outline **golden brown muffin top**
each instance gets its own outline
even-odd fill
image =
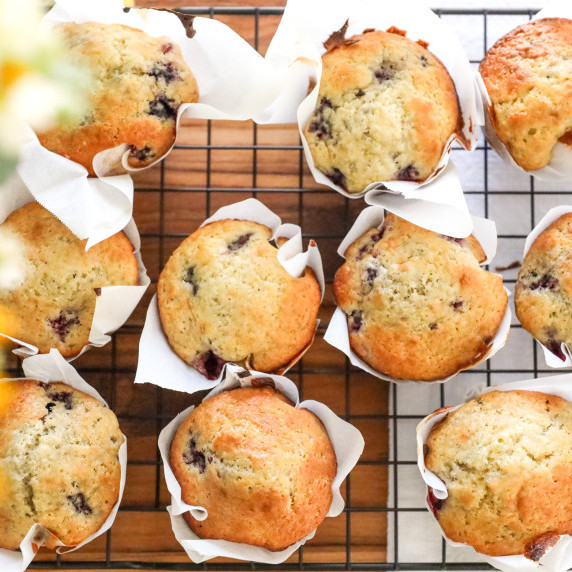
[[[506,311],[508,300],[501,277],[486,271],[478,264],[486,257],[476,238],[455,239],[421,228],[389,212],[380,228],[372,228],[355,241],[346,251],[346,261],[337,272],[334,281],[334,292],[337,303],[347,316],[350,344],[353,351],[374,369],[393,378],[428,381],[445,378],[479,361],[488,352]]]
[[[480,66],[480,72],[491,100],[493,121],[497,133],[518,165],[527,170],[535,170],[546,166],[551,161],[553,147],[559,141],[570,145],[572,129],[572,70],[572,20],[561,18],[547,18],[533,21],[518,27],[497,41],[487,53]]]
[[[31,380],[0,383],[3,397],[0,413],[0,476],[2,483],[0,494],[0,547],[16,550],[32,525],[37,523],[46,528],[45,545],[53,550],[57,545],[57,538],[70,547],[77,545],[101,528],[118,499],[120,484],[120,467],[118,452],[123,440],[116,416],[107,406],[95,399],[63,383],[53,382],[48,384]]]
[[[572,348],[572,256],[572,213],[567,213],[560,217],[539,234],[527,253],[519,272],[515,290],[515,305],[516,313],[523,327],[564,362],[566,356],[560,347],[563,342]]]
[[[443,502],[433,499],[432,508],[444,532],[451,540],[471,545],[479,552],[493,556],[522,554],[539,559],[547,546],[548,535],[572,534],[572,465],[570,458],[572,447],[572,406],[560,397],[537,392],[515,390],[503,392],[493,391],[468,402],[449,414],[433,428],[426,442],[425,466],[446,484],[448,496]]]
[[[437,57],[427,49],[427,44],[413,41],[405,37],[403,31],[392,28],[387,32],[370,30],[345,40],[325,53],[322,58],[323,66],[316,109],[303,130],[316,167],[336,184],[351,193],[361,192],[369,184],[378,181],[401,180],[423,181],[433,173],[451,136],[459,131],[460,113],[455,86],[447,70]]]
[[[225,362],[240,363],[257,370],[272,373],[290,364],[312,341],[315,331],[317,313],[320,302],[320,288],[313,271],[308,267],[302,276],[293,278],[277,259],[277,247],[270,242],[272,231],[268,227],[251,221],[226,219],[202,226],[182,242],[171,256],[160,276],[158,286],[158,303],[162,326],[173,349],[179,356],[209,378],[216,379]]]
[[[78,238],[52,214],[37,202],[31,202],[12,213],[0,227],[13,233],[23,246],[26,269],[23,282],[12,291],[0,290],[0,304],[17,318],[6,333],[24,342],[37,346],[40,353],[47,353],[52,348],[57,348],[64,357],[76,356],[88,343],[97,297],[102,287],[120,285],[138,285],[138,266],[131,242],[123,232],[117,233],[85,251],[87,241]]]
[[[198,537],[222,539],[261,546],[273,550],[282,550],[309,534],[325,518],[332,500],[332,484],[337,468],[336,457],[327,432],[320,420],[308,410],[294,407],[286,397],[270,387],[246,387],[223,392],[204,401],[192,411],[179,427],[171,444],[170,465],[181,487],[183,502],[204,507],[208,510],[208,519],[198,522],[189,514],[184,514],[187,521]]]

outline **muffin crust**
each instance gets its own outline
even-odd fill
[[[204,401],[190,413],[177,430],[171,446],[170,465],[182,489],[182,498],[187,503],[205,507],[209,514],[205,521],[197,521],[188,512],[183,516],[195,534],[202,538],[222,539],[259,546],[275,551],[283,550],[313,531],[325,518],[332,500],[332,484],[337,468],[335,453],[325,428],[317,417],[307,410],[294,408],[286,397],[269,387],[245,388],[223,392]]]
[[[561,216],[539,235],[530,248],[524,260],[518,275],[515,291],[515,307],[517,316],[524,328],[559,358],[564,361],[566,357],[561,348],[562,342],[572,348],[572,256],[572,212]]]
[[[0,494],[0,547],[15,551],[32,526],[37,523],[48,530],[44,536],[45,546],[52,549],[56,548],[58,539],[68,546],[75,546],[97,531],[103,524],[118,500],[121,474],[118,452],[123,440],[115,414],[101,402],[65,384],[56,382],[47,384],[36,381],[1,381],[3,396],[8,397],[0,411],[0,475],[2,479]]]
[[[480,66],[480,72],[491,100],[493,121],[495,130],[517,164],[527,170],[538,170],[549,164],[554,146],[559,141],[568,145],[572,143],[572,46],[572,20],[561,18],[548,18],[533,21],[518,27],[502,38],[489,50]]]
[[[301,277],[295,278],[288,273],[278,260],[276,247],[269,242],[272,234],[270,228],[254,222],[228,219],[204,225],[184,240],[171,256],[160,276],[158,286],[158,302],[162,326],[173,350],[185,361],[210,379],[217,379],[225,362],[239,363],[255,370],[271,373],[279,371],[296,359],[311,342],[315,333],[317,312],[320,302],[320,288],[313,271],[308,267]]]
[[[359,193],[369,184],[378,181],[402,180],[423,181],[433,173],[441,157],[447,141],[458,129],[460,115],[455,86],[445,67],[427,48],[427,44],[414,42],[404,37],[404,32],[393,28],[386,32],[371,30],[337,43],[322,56],[323,67],[317,107],[303,130],[316,167],[336,184],[351,193]]]
[[[537,561],[560,535],[572,533],[572,465],[569,458],[572,447],[572,406],[561,397],[528,391],[493,391],[468,402],[447,416],[432,429],[426,444],[425,465],[447,485],[448,497],[443,501],[428,497],[434,513],[445,533],[451,540],[471,545],[480,553],[495,556],[522,554]]]
[[[48,353],[51,348],[57,348],[64,357],[76,356],[88,342],[97,298],[102,287],[117,285],[138,285],[138,267],[132,244],[122,231],[85,251],[87,240],[80,240],[61,222],[38,203],[32,202],[13,212],[1,226],[14,234],[25,249],[26,272],[23,283],[13,290],[0,290],[0,304],[16,317],[9,325],[9,330],[4,333],[38,347],[40,353]]]
[[[117,24],[88,23],[59,23],[53,30],[64,39],[70,60],[84,65],[91,73],[89,106],[83,118],[37,133],[41,144],[48,149],[81,164],[94,176],[93,159],[97,153],[125,143],[131,147],[128,163],[133,168],[143,167],[153,162],[169,150],[175,139],[177,109],[183,103],[198,102],[198,88],[195,78],[183,58],[180,48],[167,37],[152,37],[140,30]]]
[[[466,239],[453,239],[416,226],[390,213],[386,215],[382,228],[370,228],[346,250],[346,261],[337,272],[334,281],[334,292],[337,303],[347,316],[350,346],[357,355],[377,371],[394,378],[427,381],[445,378],[480,361],[489,349],[506,311],[508,301],[501,277],[481,269],[479,262],[486,258],[479,243],[471,236]]]

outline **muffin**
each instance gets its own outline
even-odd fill
[[[455,86],[445,67],[427,48],[427,43],[408,40],[403,32],[393,27],[386,32],[370,30],[346,40],[329,41],[324,44],[327,50],[322,59],[322,71],[317,106],[303,130],[316,168],[326,175],[332,182],[350,193],[360,193],[370,182],[395,180],[422,181],[428,178],[437,167],[448,140],[457,132],[461,118]]]
[[[26,270],[23,282],[13,290],[0,290],[0,307],[4,307],[17,318],[11,325],[11,330],[2,332],[20,340],[38,347],[40,353],[48,353],[51,348],[57,348],[64,357],[76,356],[88,342],[97,296],[101,294],[101,287],[138,284],[138,267],[131,242],[122,231],[85,251],[86,241],[78,238],[53,215],[38,203],[32,202],[13,212],[0,227],[12,232],[24,247]]]
[[[483,270],[478,263],[486,259],[482,248],[473,236],[463,239],[450,238],[416,226],[392,214],[387,214],[382,227],[369,229],[347,249],[345,262],[335,275],[334,293],[338,305],[347,316],[350,348],[364,361],[376,370],[393,378],[426,381],[445,378],[480,361],[490,348],[505,313],[508,301],[501,277]]]
[[[0,411],[0,476],[2,483],[0,490],[0,547],[10,550],[16,550],[33,525],[37,523],[47,530],[41,537],[48,548],[55,549],[59,540],[68,546],[76,546],[100,529],[118,500],[121,474],[118,452],[123,440],[116,416],[109,408],[95,399],[63,383],[42,383],[38,381],[27,380],[2,383],[0,388],[6,398]]]
[[[44,147],[84,166],[94,176],[93,159],[97,153],[126,143],[131,147],[128,163],[133,168],[145,167],[167,152],[175,141],[177,110],[182,103],[192,103],[198,101],[198,88],[195,78],[183,58],[180,48],[167,37],[152,37],[140,30],[117,24],[88,23],[59,23],[53,30],[63,39],[70,60],[83,66],[91,72],[92,82],[87,110],[84,116],[38,133],[38,138]]]
[[[467,402],[432,428],[425,447],[425,466],[444,482],[449,496],[440,501],[429,491],[428,502],[445,534],[451,540],[473,546],[478,552],[492,556],[523,554],[534,560],[539,560],[547,549],[556,542],[560,534],[572,534],[572,406],[561,397],[528,391],[494,391]]]
[[[332,500],[332,483],[337,471],[336,457],[326,430],[318,418],[308,410],[295,408],[289,400],[271,387],[245,387],[221,393],[204,401],[194,409],[178,428],[170,448],[170,466],[181,487],[183,502],[204,507],[209,513],[205,521],[198,521],[188,512],[183,516],[193,532],[201,538],[220,539],[263,547],[273,551],[283,550],[312,532],[325,518]]]
[[[273,232],[266,226],[250,221],[226,219],[205,225],[191,235],[175,250],[160,275],[157,293],[162,327],[172,348],[179,357],[210,379],[217,379],[226,362],[238,363],[252,369],[265,372],[280,372],[300,355],[313,339],[320,300],[319,284],[313,271],[308,267],[300,278],[292,277],[277,259],[277,248],[269,242]]]
[[[541,233],[534,242],[525,257],[517,279],[515,291],[515,308],[517,316],[524,328],[561,360],[565,361],[566,357],[561,348],[562,342],[572,348],[572,261],[569,256],[572,249],[572,213],[567,213],[560,217]]]
[[[480,66],[480,72],[491,100],[490,113],[493,127],[515,161],[522,169],[535,170],[543,168],[551,162],[552,151],[557,142],[572,145],[572,84],[570,80],[572,55],[572,20],[561,18],[548,18],[533,21],[518,27],[500,39],[487,53]]]

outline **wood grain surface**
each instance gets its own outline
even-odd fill
[[[288,374],[300,387],[304,399],[318,399],[349,419],[362,431],[366,441],[365,453],[343,489],[350,509],[336,518],[328,518],[305,548],[290,558],[293,563],[374,563],[386,560],[387,472],[388,450],[388,384],[348,366],[345,356],[323,341],[323,333],[334,308],[331,281],[342,260],[336,253],[337,246],[364,204],[362,200],[349,201],[337,193],[316,184],[306,168],[300,148],[297,129],[294,125],[256,126],[249,122],[212,122],[209,148],[207,121],[184,121],[178,137],[178,146],[161,165],[137,175],[134,216],[142,237],[142,256],[154,283],[126,325],[115,334],[113,342],[102,348],[90,350],[73,363],[83,376],[101,392],[119,416],[121,426],[128,439],[129,464],[123,504],[111,531],[79,550],[62,556],[61,563],[67,570],[107,560],[110,571],[121,563],[136,562],[139,569],[163,569],[160,564],[191,563],[173,536],[165,507],[169,502],[156,447],[158,431],[193,400],[187,395],[147,385],[134,386],[140,332],[159,271],[173,249],[208,216],[221,206],[255,196],[280,215],[284,221],[302,224],[305,239],[316,238],[324,260],[328,288],[320,313],[321,325],[316,341],[301,363]],[[241,35],[264,54],[279,21],[279,16],[215,15]],[[283,0],[218,0],[215,6],[284,6]],[[178,0],[140,0],[137,5],[175,8],[182,5]],[[42,566],[55,559],[53,553],[41,551],[36,560]],[[187,0],[186,7],[211,6],[203,0]]]

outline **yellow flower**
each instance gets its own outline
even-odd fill
[[[0,64],[0,87],[6,90],[10,89],[22,76],[26,74],[29,68],[26,66],[18,62],[8,61]]]
[[[65,49],[56,35],[42,20],[41,0],[0,0],[0,183],[6,180],[16,167],[19,150],[26,124],[35,129],[44,129],[71,116],[81,116],[85,103],[84,96],[89,85],[89,72],[64,59]]]

